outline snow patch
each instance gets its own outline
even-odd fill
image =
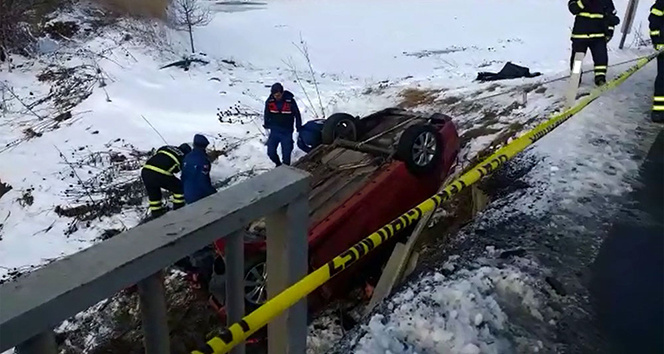
[[[367,332],[359,341],[355,354],[367,354],[391,352],[396,353],[456,353],[460,354],[475,353],[503,353],[510,350],[511,345],[506,339],[506,329],[509,318],[500,303],[508,302],[523,309],[537,319],[543,320],[537,308],[541,305],[536,298],[533,286],[534,280],[516,268],[509,266],[502,268],[491,266],[485,266],[472,270],[462,269],[449,278],[438,272],[423,277],[417,284],[394,296],[388,303],[393,307],[389,315],[375,314],[364,328]]]

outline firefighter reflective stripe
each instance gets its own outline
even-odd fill
[[[161,200],[157,200],[159,201],[149,201],[149,205],[152,206],[157,205],[161,205]]]
[[[171,153],[167,151],[163,150],[162,150],[158,152],[161,153],[162,153],[170,157],[175,163],[175,165],[169,169],[169,173],[173,171],[175,167],[179,167],[180,163],[177,157],[176,157]]]
[[[664,44],[659,44],[656,46],[656,50],[664,50]]]
[[[594,71],[595,75],[606,75],[607,67],[606,65],[599,65],[594,67]]]
[[[615,26],[608,26],[608,29],[612,31],[615,29]]]
[[[664,111],[664,96],[654,96],[653,99],[654,104],[653,105],[653,111]]]
[[[151,201],[150,203],[149,208],[150,211],[154,211],[163,209],[163,204],[162,206],[161,202],[158,202],[158,204],[153,205]]]
[[[597,33],[593,34],[572,34],[571,38],[576,39],[586,39],[597,38],[601,38],[605,37],[605,34],[603,33]]]
[[[585,7],[582,1],[583,0],[577,0],[577,5],[580,9],[584,9]]]
[[[172,197],[172,202],[175,203],[185,203],[184,196],[183,194],[173,194]]]
[[[152,170],[159,173],[169,176],[173,176],[173,173],[162,169],[161,168],[146,164],[143,168],[148,168],[146,169]]]
[[[656,16],[660,16],[658,17],[664,16],[664,11],[653,7],[651,10],[651,14],[655,15]]]
[[[660,35],[660,30],[651,30],[650,33],[651,36],[656,36]]]
[[[604,15],[599,13],[592,13],[586,12],[582,12],[577,15],[578,16],[583,17],[596,19],[600,19],[604,18]]]

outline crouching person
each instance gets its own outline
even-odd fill
[[[162,203],[162,188],[172,192],[172,197],[173,209],[179,209],[185,205],[182,182],[174,175],[181,171],[181,166],[185,157],[191,150],[188,144],[182,144],[178,147],[172,146],[163,146],[159,148],[153,156],[149,158],[143,167],[141,173],[142,180],[148,195],[150,215],[150,219],[158,217],[164,214],[167,210]]]
[[[299,132],[297,142],[297,146],[304,152],[308,153],[316,147],[321,144],[322,140],[322,131],[325,119],[315,119],[317,120],[312,120],[303,125]]]

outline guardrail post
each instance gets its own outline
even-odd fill
[[[306,195],[302,195],[286,207],[282,208],[267,218],[267,259],[268,279],[267,283],[268,297],[272,298],[307,274],[308,268],[308,245],[307,241],[308,219],[308,200]],[[268,324],[268,354],[304,354],[306,350],[307,326],[307,309],[306,298],[301,300],[274,320]]]
[[[243,232],[237,232],[227,237],[226,250],[226,275],[227,273],[226,284],[227,324],[229,326],[234,323],[240,322],[244,314],[244,257]],[[245,354],[245,342],[239,344],[231,350],[232,354]]]
[[[17,346],[15,349],[16,354],[58,354],[57,345],[55,339],[55,335],[53,331],[45,331],[31,338]]]
[[[167,320],[167,310],[163,280],[163,270],[144,279],[138,283],[138,289],[141,309],[142,323],[144,334],[145,353],[150,354],[170,354],[170,348],[169,332]]]
[[[582,72],[582,65],[585,53],[581,52],[577,52],[574,56],[571,74],[566,92],[566,104],[565,109],[568,109],[573,106],[575,101],[576,101],[576,97],[580,83],[580,80]]]

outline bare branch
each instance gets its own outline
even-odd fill
[[[322,117],[325,117],[324,107],[322,101],[316,77],[314,72],[309,54],[308,48],[306,42],[303,40],[301,32],[300,35],[300,42],[301,48],[295,45],[304,57],[308,65],[309,71],[315,88],[319,103],[321,111]]]
[[[209,7],[202,5],[201,0],[174,0],[169,10],[169,22],[170,26],[178,30],[187,30],[189,34],[192,53],[195,52],[192,27],[204,26],[210,23],[213,17]]]
[[[306,99],[307,99],[308,105],[304,105],[314,113],[314,117],[318,119],[318,114],[313,103],[312,102],[307,90],[302,83],[302,80],[299,75],[296,67],[291,57],[288,61],[283,61],[292,73],[294,77],[304,94]]]

